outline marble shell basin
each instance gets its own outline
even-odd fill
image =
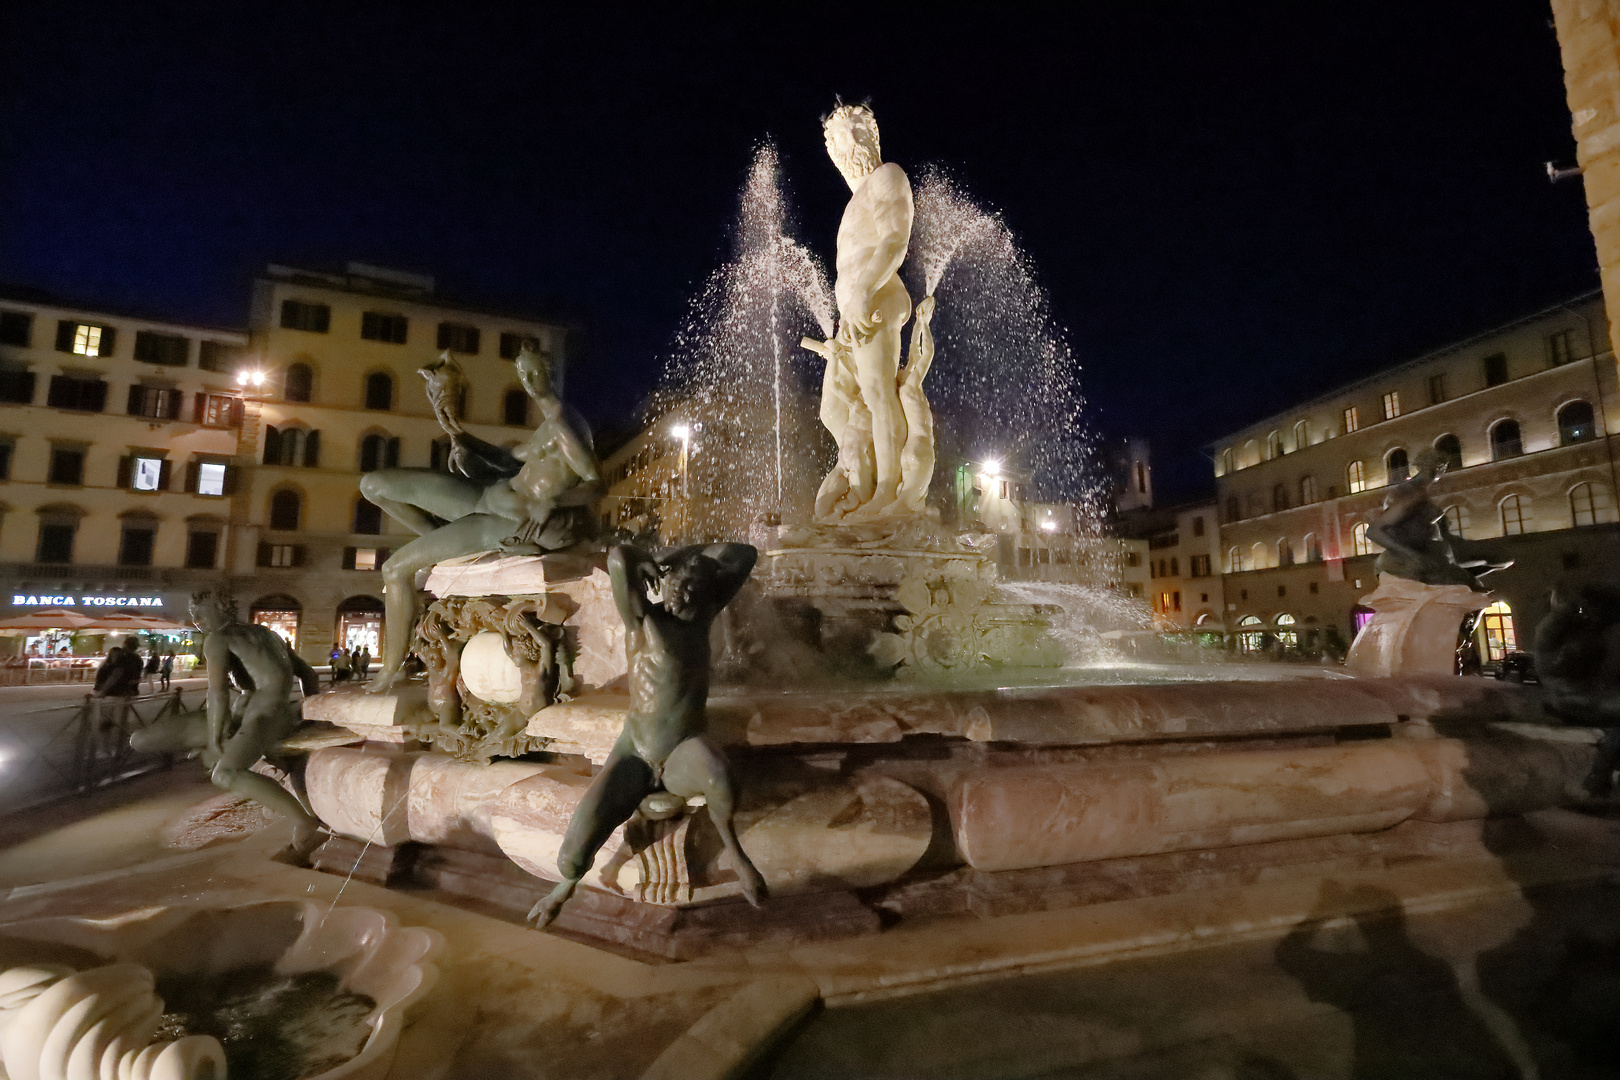
[[[110,918],[55,917],[0,924],[0,968],[43,961],[59,962],[80,969],[111,961],[134,963],[150,969],[158,978],[210,975],[250,967],[272,966],[276,975],[291,976],[324,969],[337,975],[342,989],[369,997],[376,1003],[363,1023],[370,1029],[357,1055],[305,1080],[382,1080],[390,1070],[407,1011],[433,988],[439,974],[433,961],[443,946],[443,936],[431,929],[399,926],[390,913],[364,907],[335,907],[307,901],[269,901],[226,907],[183,905],[143,908]]]

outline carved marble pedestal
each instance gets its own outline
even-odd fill
[[[1464,617],[1489,605],[1490,596],[1460,585],[1434,586],[1381,573],[1378,588],[1360,601],[1377,612],[1358,634],[1346,658],[1346,668],[1359,675],[1439,674],[1449,675],[1455,672],[1457,636]]]

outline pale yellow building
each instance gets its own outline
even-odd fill
[[[232,518],[232,494],[246,483],[238,454],[245,413],[234,370],[247,336],[238,330],[179,323],[86,307],[27,290],[0,290],[0,574],[5,575],[0,618],[63,606],[90,615],[111,608],[183,622],[192,590],[224,579],[239,534]]]

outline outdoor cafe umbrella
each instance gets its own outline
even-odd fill
[[[45,609],[0,621],[0,636],[19,636],[49,630],[60,630],[79,631],[96,624],[96,620],[81,614],[63,609]]]

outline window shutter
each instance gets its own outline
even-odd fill
[[[304,545],[294,545],[292,549],[292,554],[291,565],[294,567],[302,567],[305,562],[305,550]]]
[[[194,396],[193,422],[200,425],[204,422],[207,396],[205,392],[197,392]]]
[[[235,465],[227,465],[222,480],[222,495],[229,496],[236,494],[237,476],[240,470]]]
[[[166,414],[167,418],[173,420],[179,418],[183,398],[184,394],[176,390],[170,390],[167,402]]]
[[[261,567],[269,566],[271,561],[271,545],[265,541],[258,544],[257,557],[257,565]]]
[[[158,484],[158,490],[164,491],[168,491],[170,487],[172,472],[172,462],[165,458],[161,463]]]
[[[281,463],[281,438],[279,430],[273,426],[267,426],[266,431],[263,459],[263,465],[277,465]]]
[[[121,489],[127,489],[131,486],[133,474],[133,456],[125,455],[120,457],[118,461],[116,486]]]
[[[307,433],[305,444],[303,466],[312,468],[319,466],[320,448],[320,431],[312,430]]]
[[[231,426],[239,426],[242,424],[244,415],[244,401],[240,398],[236,398],[231,402],[229,417],[229,422]]]
[[[391,468],[399,466],[400,446],[401,441],[399,437],[394,437],[387,440],[386,449],[386,466]]]
[[[342,568],[346,570],[351,570],[355,569],[356,555],[356,548],[352,547],[345,547],[343,550],[343,557]]]
[[[89,411],[98,412],[104,411],[108,385],[105,381],[98,380],[85,384],[85,392],[81,395],[82,399],[81,405]]]
[[[200,473],[200,462],[193,458],[187,464],[186,469],[184,490],[189,493],[196,493],[199,487]]]
[[[71,321],[63,320],[59,321],[55,347],[58,352],[71,352],[77,324]]]
[[[127,413],[133,416],[144,415],[145,388],[137,384],[132,384],[129,388],[128,396]]]
[[[116,347],[116,327],[103,327],[99,345],[98,355],[102,357],[109,357],[113,355]]]

